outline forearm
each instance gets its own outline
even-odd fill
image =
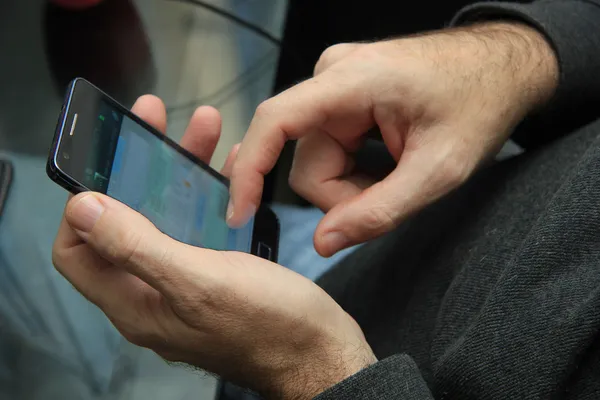
[[[467,34],[473,36],[489,50],[492,55],[489,62],[495,63],[498,70],[502,70],[502,76],[509,78],[509,83],[515,90],[513,91],[515,98],[505,100],[514,102],[512,107],[528,112],[544,106],[555,94],[558,84],[559,67],[556,55],[548,42],[540,32],[526,24],[510,21],[501,21],[497,22],[488,22],[468,27]],[[486,86],[486,81],[481,83]]]
[[[452,72],[447,78],[462,81],[463,98],[481,98],[480,106],[485,120],[496,118],[499,113],[511,131],[527,114],[546,105],[554,95],[557,89],[559,70],[557,58],[550,44],[540,32],[530,26],[517,21],[486,21],[436,32],[417,39],[429,41],[439,55],[438,63],[442,66],[447,65]],[[471,66],[460,73],[451,68],[458,60]],[[469,119],[471,124],[476,124],[479,116],[470,114],[463,116]],[[482,93],[493,93],[493,96],[483,96]]]
[[[452,24],[461,26],[492,21],[501,21],[525,24],[538,31],[555,53],[558,61],[559,71],[558,86],[548,105],[531,119],[527,127],[518,131],[513,138],[526,147],[535,147],[570,131],[600,116],[600,110],[594,105],[600,103],[600,82],[597,78],[597,74],[600,69],[600,36],[598,29],[600,18],[600,0],[555,0],[551,1],[545,0],[527,4],[500,2],[480,3],[467,7],[459,12]]]

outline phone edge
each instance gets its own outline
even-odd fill
[[[71,103],[72,97],[76,82],[83,78],[76,78],[69,83],[55,129],[55,131],[51,147],[46,164],[46,173],[50,179],[71,193],[75,194],[87,190],[81,183],[72,179],[65,173],[60,168],[57,161],[58,154],[58,150],[62,137],[66,120]]]
[[[107,98],[128,117],[133,117],[132,119],[160,139],[165,141],[179,152],[211,174],[229,189],[229,180],[224,176],[194,155],[169,138],[128,110],[109,95],[87,80],[81,77],[77,77],[71,81],[67,89],[63,104],[55,130],[52,144],[46,166],[46,173],[50,179],[73,194],[77,194],[81,192],[91,190],[79,182],[73,179],[60,168],[57,161],[58,151],[63,134],[73,95],[77,82],[81,81],[91,86]],[[271,246],[272,256],[270,261],[277,262],[279,250],[280,224],[278,217],[270,207],[262,204],[260,212],[265,212],[271,214],[274,221],[274,231],[275,243]],[[257,255],[254,250],[255,238],[259,229],[256,222],[259,222],[257,217],[253,230],[250,254]]]

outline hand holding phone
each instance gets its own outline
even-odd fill
[[[229,198],[228,179],[208,166],[207,162],[178,145],[158,130],[126,109],[100,90],[85,80],[77,78],[70,86],[59,120],[47,166],[47,171],[50,178],[74,194],[89,190],[106,194],[122,202],[145,216],[160,230],[175,239],[188,244],[218,250],[232,250],[252,253],[273,261],[277,261],[278,239],[278,222],[273,212],[264,206],[240,229],[232,229],[227,226],[225,215]],[[200,149],[199,155],[212,154],[216,141],[207,149]]]
[[[311,281],[272,262],[240,252],[222,252],[186,245],[162,233],[146,218],[112,198],[100,193],[80,193],[69,201],[55,242],[53,258],[56,268],[87,298],[101,308],[124,336],[135,344],[152,349],[167,360],[188,363],[260,392],[267,397],[310,398],[376,360],[358,326],[322,289]],[[214,110],[201,108],[194,116],[182,142],[186,149],[205,162],[209,161],[217,139],[219,122]],[[137,101],[133,111],[154,127],[164,131],[166,118],[163,105],[157,98],[148,96]],[[236,155],[233,151],[223,172],[226,176]]]

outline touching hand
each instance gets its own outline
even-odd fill
[[[229,216],[229,225],[236,226],[247,220],[260,201],[264,177],[275,164],[286,141],[298,139],[294,162],[289,180],[294,190],[327,213],[316,230],[314,240],[316,249],[321,255],[329,256],[342,249],[380,235],[394,228],[408,216],[452,190],[465,181],[485,159],[494,155],[525,115],[548,100],[557,86],[558,67],[553,51],[540,33],[524,25],[514,23],[490,23],[417,36],[366,44],[339,44],[325,51],[315,68],[315,76],[263,103],[257,110],[234,165],[231,180],[232,207]],[[375,126],[379,128],[388,150],[397,162],[397,167],[388,177],[377,183],[355,171],[353,155],[365,140],[365,133]]]
[[[119,202],[101,194],[86,192],[69,199],[53,250],[55,267],[87,298],[101,308],[119,331],[132,343],[152,349],[167,360],[188,363],[255,390],[270,398],[303,399],[312,397],[370,364],[376,360],[358,325],[338,304],[313,282],[276,264],[245,253],[216,251],[189,246],[174,240],[157,230],[146,218]],[[196,112],[182,141],[184,147],[208,163],[219,139],[220,117],[215,109],[204,107]],[[163,104],[156,97],[146,96],[139,99],[132,111],[164,132],[166,118]],[[235,156],[235,149],[230,155],[223,172],[227,175]]]

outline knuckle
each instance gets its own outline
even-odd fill
[[[296,192],[298,192],[298,187],[297,189],[298,184],[298,180],[297,173],[292,169],[288,177],[288,185]]]
[[[66,263],[68,258],[65,250],[63,249],[55,243],[53,246],[52,251],[52,262],[56,269],[60,270],[62,266]]]
[[[320,56],[315,66],[314,71],[314,75],[318,74],[332,65],[341,59],[345,55],[352,51],[356,46],[355,44],[345,43],[340,43],[331,46],[324,50]]]
[[[303,137],[297,141],[292,164],[288,178],[288,184],[296,193],[302,196],[310,195],[311,190],[310,188],[313,183],[314,185],[314,172],[311,167],[312,166],[310,154],[314,152],[314,148],[311,144],[311,137]]]
[[[465,158],[460,156],[450,156],[444,158],[441,164],[440,170],[442,174],[441,177],[443,181],[443,186],[449,190],[461,185],[467,180],[470,174],[470,169],[467,162],[465,162]]]
[[[325,49],[320,56],[315,66],[314,73],[317,74],[330,65],[337,59],[337,54],[339,53],[340,49],[343,44],[336,44]]]
[[[260,103],[256,109],[255,113],[255,117],[261,118],[263,117],[267,117],[273,114],[274,104],[273,100],[271,98]]]
[[[288,183],[291,188],[298,194],[302,194],[304,187],[305,176],[297,166],[293,166],[291,170],[288,179]]]
[[[143,242],[140,234],[132,229],[125,229],[120,235],[116,235],[115,239],[109,243],[107,250],[109,257],[117,263],[122,264],[127,264],[132,262],[138,255],[142,251],[141,247]]]
[[[396,220],[392,211],[384,205],[375,205],[367,209],[364,214],[361,223],[362,223],[362,227],[365,231],[373,233],[379,233],[387,231],[396,226]]]
[[[354,63],[361,66],[362,72],[375,71],[379,74],[388,70],[397,68],[396,62],[393,57],[390,57],[389,50],[382,48],[381,43],[375,43],[363,46],[362,46],[354,50],[351,54]],[[374,64],[378,67],[375,69],[371,68]]]
[[[288,179],[288,183],[290,187],[295,193],[314,204],[315,206],[320,207],[318,194],[320,190],[322,190],[311,176],[310,171],[296,166],[291,169]]]

